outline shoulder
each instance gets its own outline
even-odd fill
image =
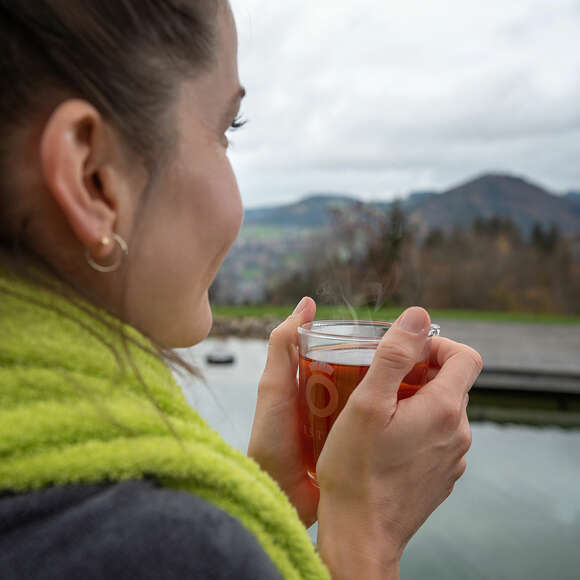
[[[88,580],[99,578],[163,578],[167,580],[187,578],[235,579],[280,579],[279,575],[271,561],[256,539],[239,521],[212,504],[189,493],[162,488],[149,481],[131,481],[111,485],[91,486],[85,485],[65,487],[8,498],[13,510],[21,513],[19,518],[12,517],[12,525],[0,533],[0,577],[5,578],[46,578],[81,577]]]

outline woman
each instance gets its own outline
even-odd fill
[[[271,335],[267,365],[260,383],[248,459],[228,447],[184,402],[161,356],[170,361],[169,349],[196,344],[206,336],[212,323],[207,291],[240,227],[242,212],[237,184],[227,157],[227,129],[239,126],[238,112],[244,92],[238,79],[236,31],[228,3],[220,0],[95,0],[80,2],[0,0],[3,85],[0,112],[3,139],[0,154],[0,227],[3,249],[0,264],[0,451],[0,577],[7,578],[397,578],[403,548],[420,525],[449,494],[463,471],[471,437],[466,414],[467,394],[482,366],[476,352],[446,339],[427,340],[428,314],[420,308],[407,309],[381,344],[371,368],[333,428],[317,467],[320,489],[311,486],[299,453],[296,416],[297,326],[314,318],[315,303],[307,297]],[[414,397],[397,404],[396,393],[400,380],[427,351],[434,369],[430,383]],[[311,547],[304,526],[319,520],[318,555]]]

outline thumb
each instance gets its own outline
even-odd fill
[[[405,376],[410,372],[415,364],[428,359],[430,317],[424,309],[419,307],[411,307],[403,312],[384,336],[380,342],[368,372],[362,382],[353,393],[358,397],[365,397],[368,402],[379,405],[383,410],[387,404],[392,414],[396,408],[398,389]]]
[[[266,366],[260,382],[260,395],[267,395],[265,391],[274,393],[278,396],[295,395],[298,360],[297,348],[298,344],[298,327],[313,320],[316,312],[316,304],[312,298],[304,297],[299,303],[291,315],[273,330],[270,336]]]

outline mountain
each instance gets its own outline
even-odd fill
[[[353,197],[340,194],[313,194],[295,203],[251,209],[246,209],[244,217],[244,226],[266,226],[312,228],[330,225],[331,210],[351,207],[361,202]]]
[[[287,228],[311,228],[328,226],[331,222],[331,214],[332,210],[349,208],[364,202],[354,197],[342,194],[332,193],[316,193],[308,196],[297,202],[280,205],[246,209],[244,217],[244,226],[263,226]],[[409,212],[422,204],[429,199],[439,194],[432,191],[411,192],[406,198],[398,200],[404,211]],[[385,202],[375,201],[364,204],[378,209],[387,210],[393,202]]]
[[[575,203],[566,196],[559,196],[549,192],[543,188],[520,177],[502,174],[485,174],[450,189],[438,195],[429,197],[410,212],[409,219],[423,233],[431,229],[438,228],[447,230],[455,226],[465,227],[470,225],[476,217],[490,218],[496,216],[512,219],[524,233],[528,234],[536,221],[546,226],[557,224],[561,231],[568,234],[580,232],[580,203]]]
[[[469,228],[476,217],[490,218],[496,216],[512,219],[520,228],[524,234],[528,234],[536,221],[548,227],[556,223],[562,232],[568,234],[580,234],[580,192],[569,192],[564,195],[557,195],[523,178],[506,174],[495,174],[491,173],[479,176],[441,193],[430,191],[417,191],[400,200],[400,205],[419,234],[424,234],[435,228],[448,230],[456,226]],[[318,228],[328,226],[331,222],[332,209],[347,209],[363,202],[352,196],[334,193],[316,193],[290,204],[249,209],[245,211],[244,227],[265,226],[281,229],[292,228]],[[367,202],[376,209],[388,210],[393,202]]]
[[[427,201],[435,196],[439,195],[439,192],[431,191],[419,191],[415,192],[412,192],[405,197],[397,200],[401,208],[407,213],[409,213]],[[392,206],[392,202],[384,205],[388,206],[386,207]]]

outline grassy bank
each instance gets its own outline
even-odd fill
[[[511,312],[497,312],[466,310],[431,310],[430,314],[434,321],[446,319],[474,321],[553,324],[563,324],[580,325],[580,316],[569,316],[550,314],[542,314]],[[361,308],[351,311],[347,308],[342,306],[327,306],[323,305],[318,307],[317,314],[317,319],[353,319],[355,316],[360,319],[393,320],[401,313],[401,308],[382,308],[377,310]],[[216,306],[212,308],[215,316],[234,317],[274,317],[283,318],[292,312],[294,306]]]

